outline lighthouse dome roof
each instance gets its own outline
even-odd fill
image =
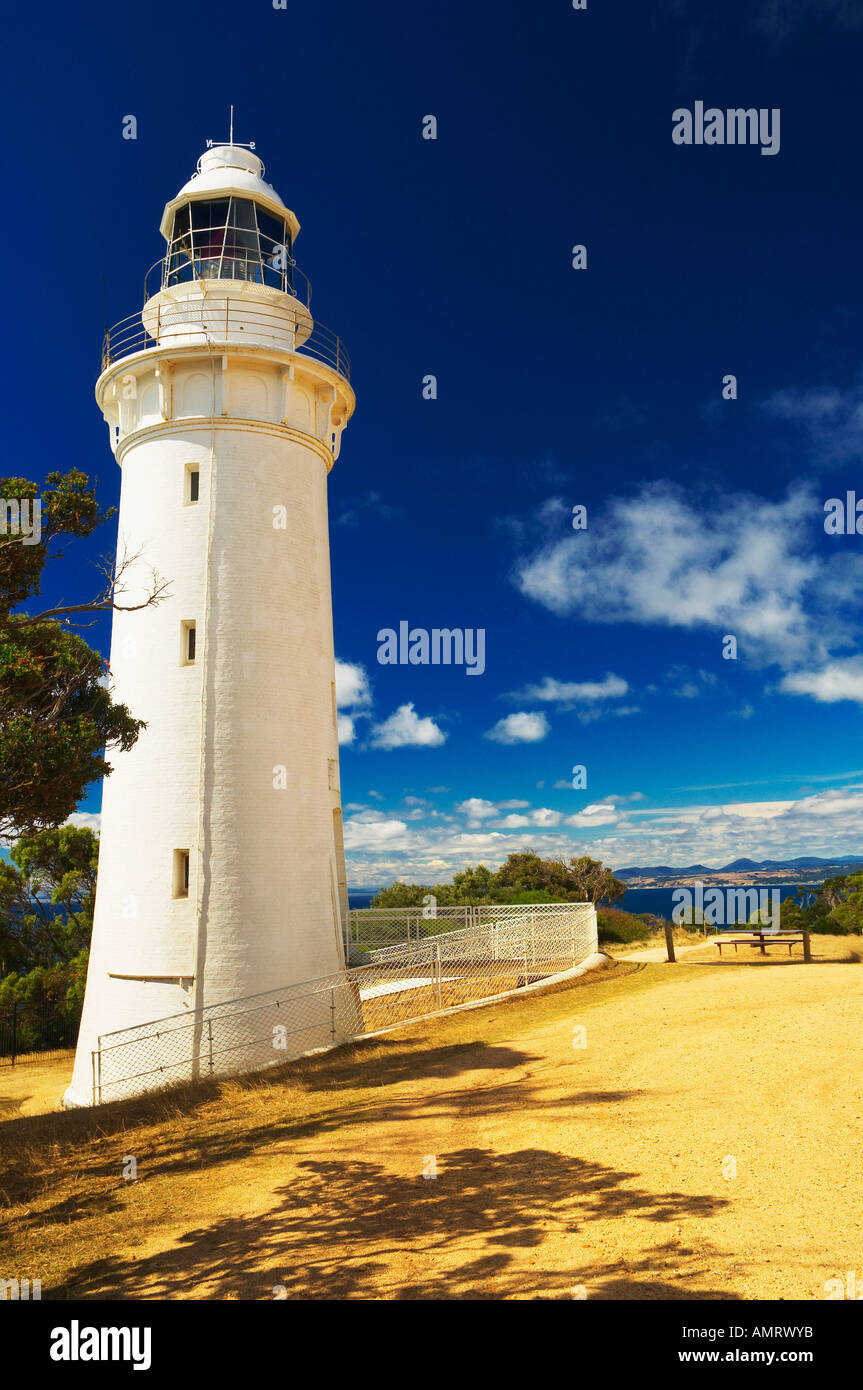
[[[252,199],[283,218],[289,224],[293,241],[301,227],[294,213],[285,204],[272,185],[264,180],[264,164],[253,151],[241,146],[226,144],[208,148],[198,161],[197,170],[165,208],[160,228],[167,241],[170,237],[174,214],[177,208],[186,202],[233,195]]]

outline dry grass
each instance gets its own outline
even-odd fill
[[[727,948],[720,954],[715,942],[738,932],[714,934],[704,940],[685,932],[674,936],[675,946],[685,950],[687,963],[708,961],[727,966],[762,966],[797,965],[803,962],[803,944],[794,944],[790,956],[786,946],[768,946],[764,955],[754,946],[740,946],[736,952]],[[846,935],[832,936],[813,934],[810,938],[813,963],[860,963],[863,959],[863,937]],[[665,959],[665,945],[664,936],[649,942],[633,943],[621,946],[615,943],[602,948],[613,958],[623,960],[646,949],[657,949]],[[747,935],[745,927],[739,934]]]
[[[20,1116],[36,1115],[61,1109],[62,1096],[71,1075],[75,1049],[71,1049],[48,1060],[27,1058],[13,1066],[3,1066],[0,1070],[0,1121]]]
[[[91,1111],[16,1117],[0,1125],[0,1184],[7,1238],[0,1273],[42,1278],[44,1298],[271,1298],[281,1284],[292,1298],[568,1298],[579,1284],[597,1298],[819,1298],[825,1279],[860,1266],[863,1231],[859,1135],[863,1106],[858,1058],[863,1040],[863,972],[830,960],[859,961],[862,942],[819,937],[822,963],[765,970],[689,958],[676,966],[623,963],[537,994],[422,1023],[352,1048],[301,1060],[258,1077],[205,1085]],[[122,1180],[126,1155],[138,1158],[138,1183]],[[587,1027],[587,1048],[573,1047],[574,1026]],[[421,1169],[434,1154],[439,1176],[426,1182]],[[733,1182],[722,1175],[729,1154],[739,1167]]]

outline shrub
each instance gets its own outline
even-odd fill
[[[625,944],[649,939],[653,929],[651,925],[641,917],[614,908],[604,908],[597,913],[598,929],[598,938],[600,943],[604,942]]]

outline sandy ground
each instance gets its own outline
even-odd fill
[[[354,1062],[322,1063],[284,1096],[272,1083],[254,1095],[254,1118],[220,1120],[230,1096],[178,1119],[180,1131],[164,1138],[157,1126],[105,1133],[59,1195],[49,1182],[13,1210],[10,1258],[50,1272],[42,1297],[143,1297],[288,1298],[822,1299],[826,1279],[863,1271],[863,972],[856,963],[718,965],[711,963],[629,964],[618,977],[389,1034],[370,1073],[359,1049]],[[138,1156],[139,1182],[123,1184],[118,1169],[127,1154]]]
[[[661,963],[667,961],[667,947],[663,946],[627,951],[625,955],[620,957],[628,961]],[[696,955],[700,958],[710,958],[704,948],[706,943],[700,942],[695,945],[682,945],[675,943],[675,954],[677,959],[682,959],[689,955]],[[613,945],[607,948],[609,955],[618,955]],[[714,946],[713,953],[718,954]]]
[[[26,1060],[18,1062],[14,1067],[3,1065],[0,1069],[0,1122],[18,1116],[37,1115],[60,1109],[62,1095],[70,1079],[74,1058],[74,1048],[65,1053],[48,1061]]]

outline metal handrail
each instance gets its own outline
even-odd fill
[[[209,285],[220,279],[233,283],[248,283],[259,284],[286,294],[311,307],[312,283],[290,258],[286,250],[287,263],[283,269],[277,270],[265,259],[261,260],[252,255],[247,255],[239,248],[225,251],[224,255],[206,256],[196,253],[195,257],[175,264],[176,249],[153,263],[146,273],[144,280],[144,303],[161,289],[198,281]],[[230,266],[235,269],[244,262],[258,274],[250,275],[237,273],[220,275],[202,273],[205,267],[218,265],[223,271]]]
[[[185,327],[189,335],[202,334],[208,346],[222,348],[242,344],[242,334],[271,336],[273,341],[255,344],[305,356],[322,363],[350,382],[350,359],[344,345],[337,335],[323,325],[287,308],[275,313],[276,305],[258,305],[238,296],[209,294],[198,300],[157,305],[154,332],[147,330],[140,313],[128,316],[109,328],[104,337],[102,348],[102,371],[122,358],[158,347],[183,335]]]

